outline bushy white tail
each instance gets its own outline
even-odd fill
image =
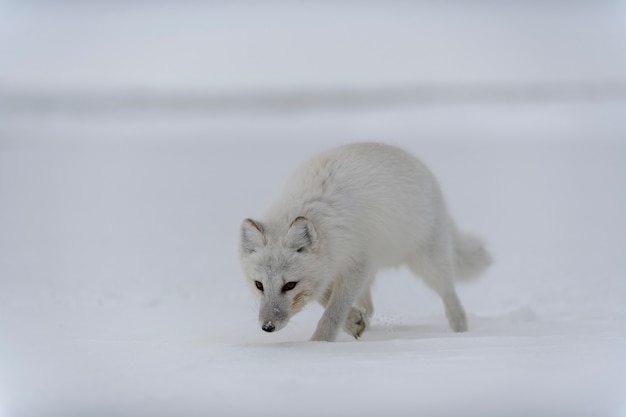
[[[461,233],[457,232],[454,240],[455,260],[455,266],[456,276],[459,281],[471,280],[478,277],[485,269],[491,265],[492,261],[492,257],[486,249],[483,241],[479,238],[471,234]]]

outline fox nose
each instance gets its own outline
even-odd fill
[[[262,325],[262,330],[266,331],[267,332],[273,332],[275,329],[275,327],[271,321],[268,322]]]

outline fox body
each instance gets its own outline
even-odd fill
[[[299,167],[289,179],[283,192],[260,220],[244,219],[240,233],[240,256],[242,267],[252,289],[260,299],[259,319],[262,329],[269,332],[280,330],[308,301],[317,300],[325,309],[311,340],[334,341],[341,327],[356,338],[360,337],[368,325],[373,310],[370,288],[377,271],[383,268],[406,265],[441,297],[450,326],[455,331],[467,331],[466,315],[454,288],[455,280],[476,278],[490,263],[491,258],[479,239],[459,231],[448,213],[441,191],[433,175],[417,158],[396,147],[375,143],[357,143],[343,146],[318,155]]]

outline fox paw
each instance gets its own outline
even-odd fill
[[[344,330],[348,333],[352,335],[355,339],[359,339],[369,324],[369,319],[364,311],[356,308],[352,308],[346,321],[344,325]]]
[[[446,315],[448,319],[450,327],[454,332],[464,332],[468,330],[467,320],[466,315],[462,307],[458,306],[457,308],[446,308]]]

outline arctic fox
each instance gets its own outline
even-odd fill
[[[240,256],[242,267],[252,289],[260,299],[259,321],[263,330],[270,333],[279,330],[310,300],[316,300],[324,306],[325,310],[311,339],[315,341],[334,341],[341,327],[357,339],[368,326],[373,310],[370,288],[378,270],[405,264],[441,297],[450,326],[455,332],[467,331],[466,315],[454,289],[454,280],[477,278],[489,265],[492,259],[479,239],[459,231],[447,211],[442,194],[436,180],[424,164],[408,153],[393,146],[376,143],[357,143],[336,148],[313,158],[301,166],[290,178],[282,194],[261,220],[244,219],[240,232]]]

